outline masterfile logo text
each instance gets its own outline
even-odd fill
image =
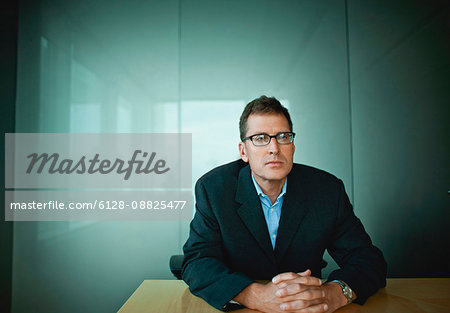
[[[57,152],[50,155],[46,153],[39,154],[33,153],[26,157],[31,159],[26,173],[31,174],[36,164],[36,173],[40,175],[46,166],[49,174],[53,174],[57,173],[64,174],[70,174],[74,173],[79,174],[93,174],[97,173],[104,174],[108,174],[115,171],[119,174],[124,174],[124,179],[127,181],[133,172],[133,169],[136,174],[149,174],[153,173],[158,174],[163,174],[170,170],[166,165],[166,161],[162,159],[153,162],[156,156],[155,152],[149,153],[139,150],[135,150],[129,162],[116,157],[115,161],[105,159],[101,160],[98,153],[90,159],[86,156],[82,156],[78,161],[67,159],[60,160],[60,156]],[[143,159],[139,160],[140,153]]]
[[[5,134],[6,153],[5,158],[6,163],[5,220],[10,221],[72,221],[113,220],[189,220],[192,216],[192,134],[171,133],[167,134],[26,134]]]
[[[191,169],[192,165],[191,154],[192,141],[191,134],[163,133],[161,134],[6,134],[6,175],[5,179],[7,188],[110,188],[191,188]]]

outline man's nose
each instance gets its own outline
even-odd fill
[[[268,152],[271,154],[278,154],[279,152],[279,145],[276,139],[277,138],[271,138],[271,140],[268,145]]]

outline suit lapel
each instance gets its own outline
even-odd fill
[[[283,203],[275,248],[275,255],[277,260],[281,260],[286,253],[294,237],[298,232],[302,220],[307,211],[306,194],[304,188],[302,185],[302,177],[293,169],[288,176],[287,191]]]
[[[235,200],[242,204],[237,211],[244,224],[256,240],[269,259],[275,264],[275,258],[266,223],[259,198],[254,187],[251,177],[249,165],[240,170],[238,181],[236,196]]]

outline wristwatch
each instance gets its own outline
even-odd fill
[[[341,287],[343,292],[343,294],[347,299],[347,304],[350,304],[354,299],[354,295],[353,291],[345,282],[338,280],[334,280],[330,282],[334,282],[338,283]]]

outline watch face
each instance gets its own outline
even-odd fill
[[[349,301],[353,300],[353,293],[351,289],[347,286],[344,289],[344,294],[348,299]]]
[[[335,280],[341,287],[344,295],[347,299],[348,300],[347,304],[351,303],[353,300],[353,292],[351,288],[345,283],[341,281],[337,280]]]

